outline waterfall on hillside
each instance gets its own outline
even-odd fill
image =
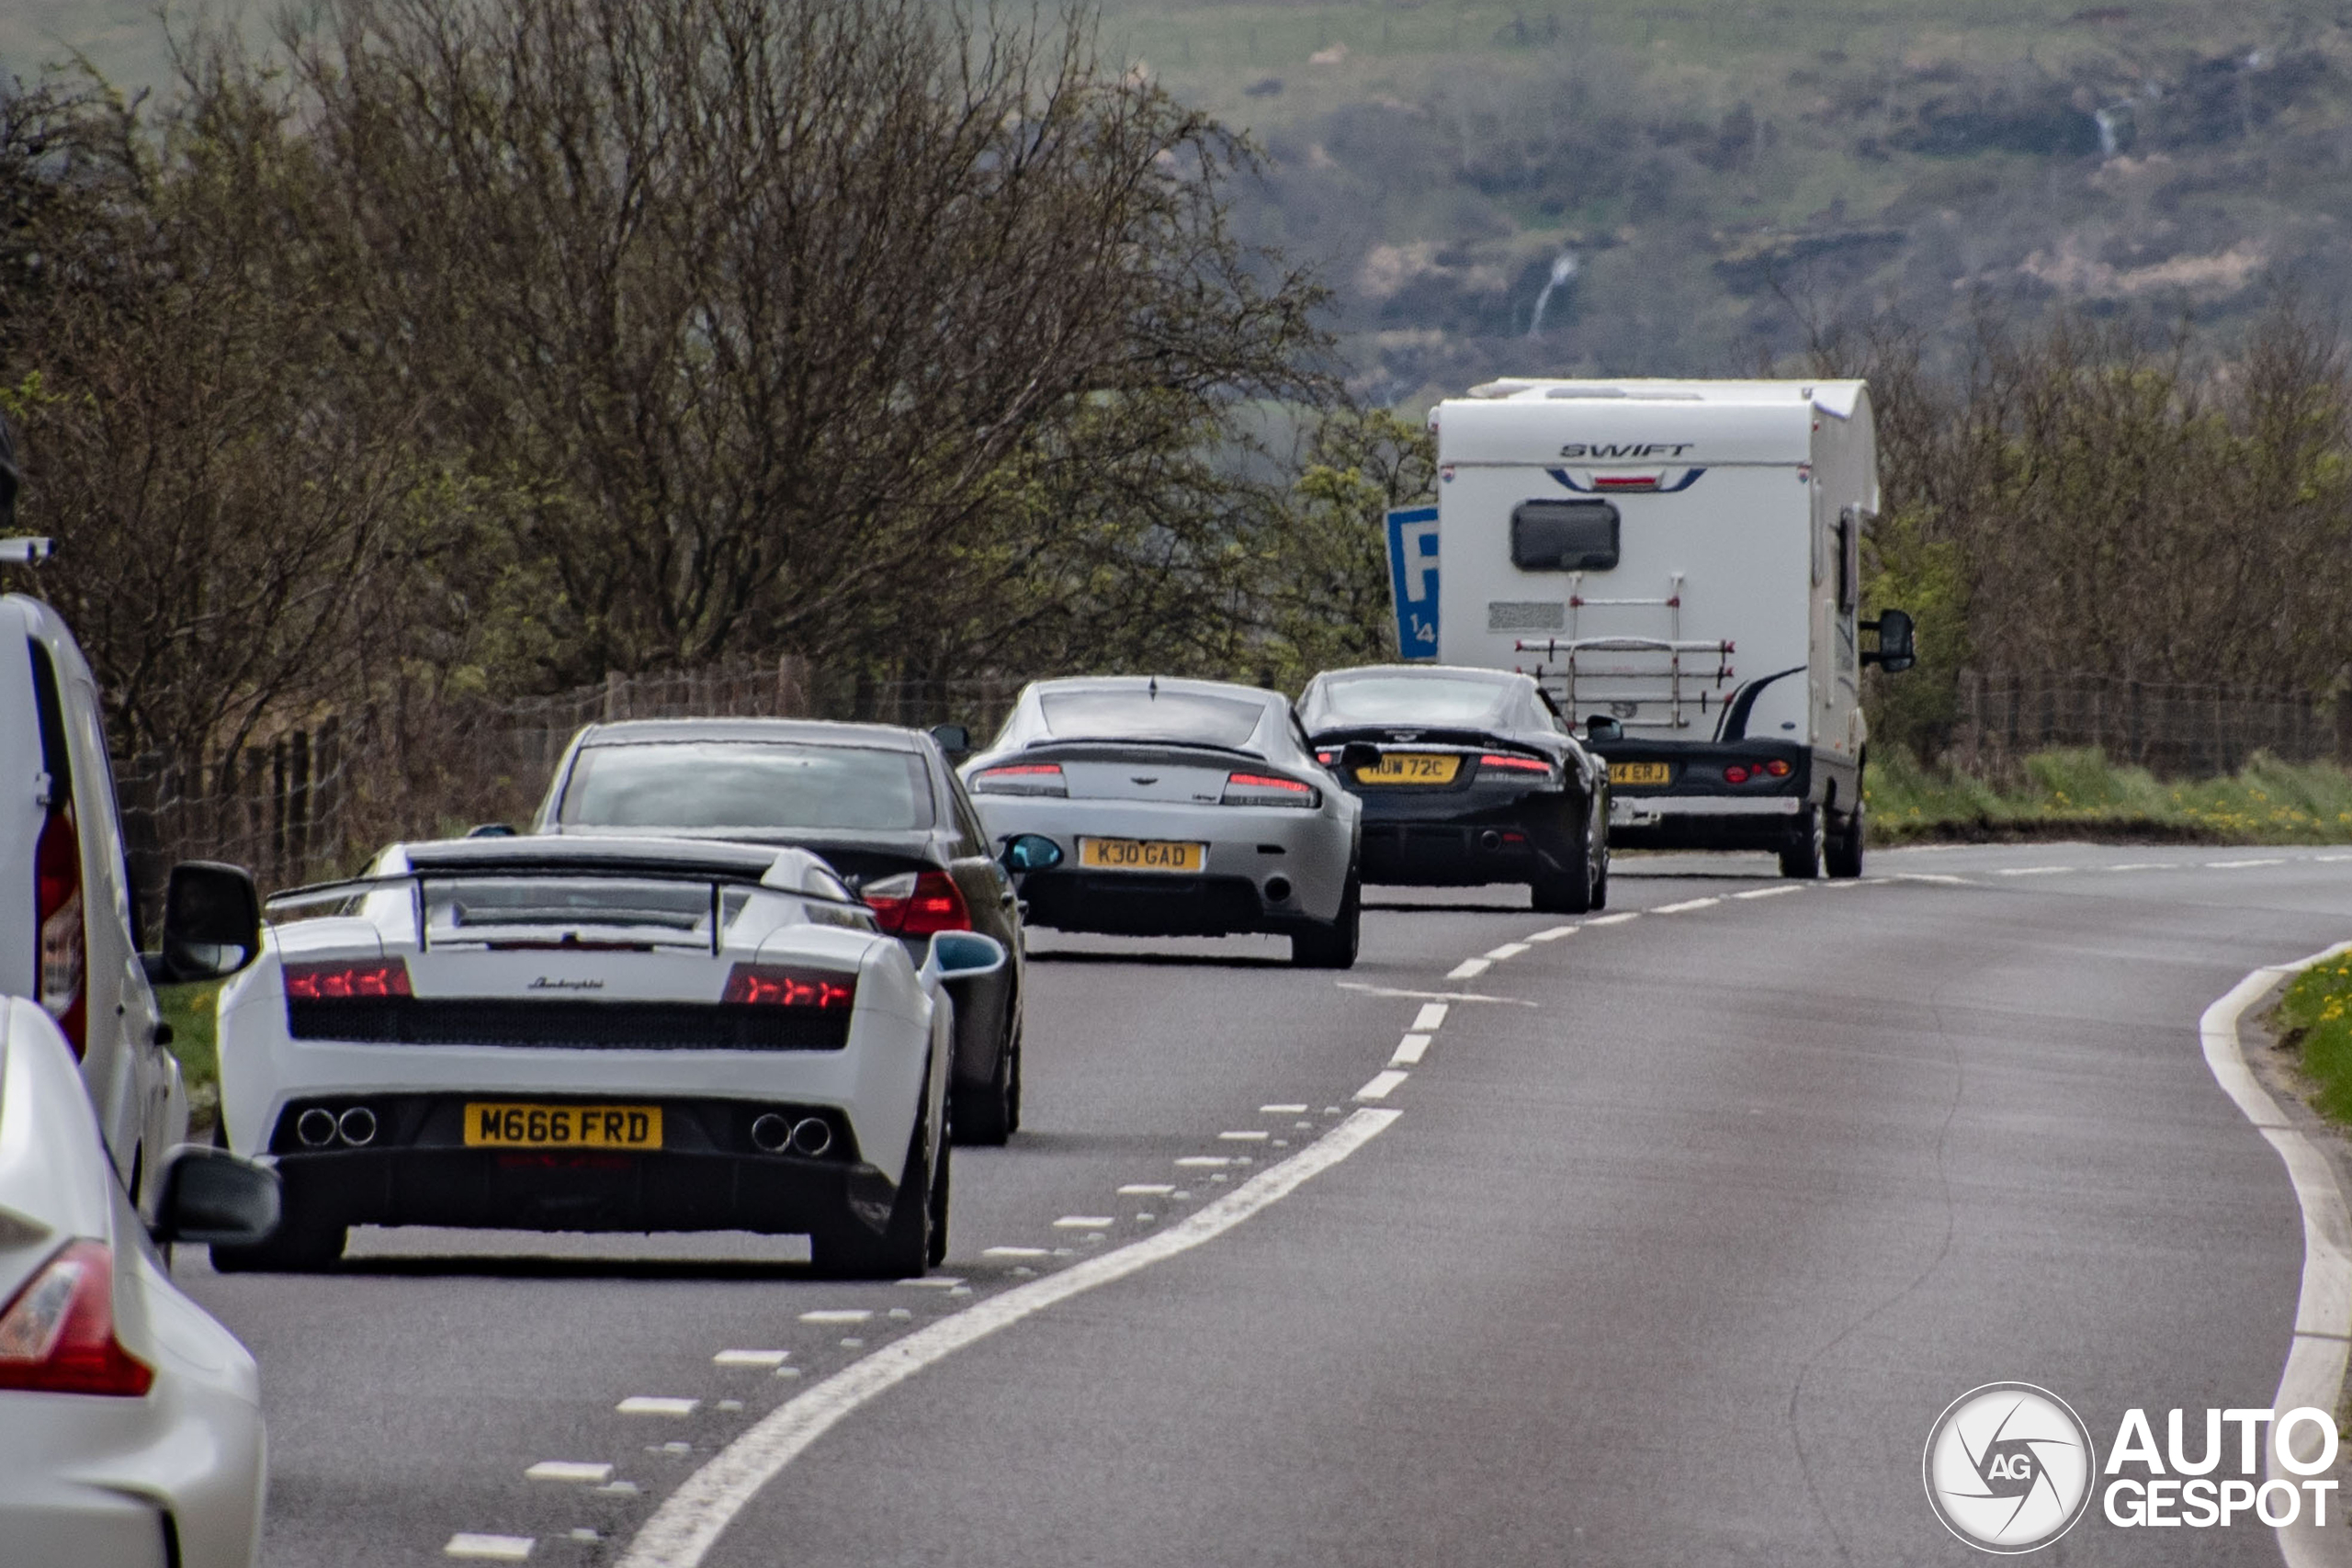
[[[1545,309],[1555,290],[1573,279],[1579,267],[1573,252],[1563,252],[1553,264],[1548,280],[1534,303],[1528,336],[1531,341],[1539,338]]]

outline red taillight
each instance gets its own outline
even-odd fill
[[[97,1241],[83,1240],[69,1244],[23,1287],[0,1317],[0,1390],[7,1390],[138,1397],[146,1394],[153,1381],[153,1370],[127,1352],[116,1337],[111,1301],[112,1280],[110,1249]]]
[[[989,768],[978,773],[970,781],[970,787],[977,793],[1067,796],[1067,784],[1061,767],[1056,763],[1011,763]]]
[[[1776,778],[1786,777],[1791,773],[1792,768],[1790,762],[1781,759],[1771,759],[1762,764],[1762,771]]]
[[[1724,776],[1727,783],[1734,784],[1745,784],[1750,776],[1750,770],[1743,764],[1733,764],[1726,767]]]
[[[940,871],[903,874],[865,884],[860,895],[875,911],[881,929],[887,933],[905,937],[927,936],[946,931],[967,931],[972,929],[968,908],[953,878]]]
[[[71,809],[60,809],[48,816],[38,840],[36,853],[38,948],[37,993],[45,1010],[55,1020],[78,1058],[86,1048],[86,938],[78,834]]]
[[[1551,770],[1549,764],[1540,760],[1496,754],[1480,756],[1478,766],[1482,772],[1496,771],[1548,774]]]
[[[1228,774],[1221,797],[1221,804],[1250,806],[1309,807],[1319,804],[1318,792],[1303,782],[1281,776],[1235,771]]]
[[[1634,475],[1596,475],[1593,481],[1596,491],[1606,492],[1627,492],[1656,491],[1661,488],[1663,477],[1660,473]]]
[[[764,964],[739,964],[732,969],[721,998],[722,1002],[836,1011],[850,1009],[854,1003],[855,980],[854,976]]]
[[[1340,760],[1340,752],[1335,750],[1319,750],[1316,753],[1318,763],[1328,767],[1334,765]]]
[[[284,968],[284,991],[288,999],[310,1001],[337,999],[406,998],[413,995],[404,960],[394,959],[360,961],[342,960],[287,964]]]

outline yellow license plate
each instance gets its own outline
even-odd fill
[[[518,1148],[575,1147],[636,1149],[660,1149],[662,1145],[662,1111],[658,1106],[560,1106],[523,1103],[471,1102],[465,1107],[464,1139],[465,1145]]]
[[[1462,759],[1457,755],[1399,752],[1384,754],[1376,766],[1355,770],[1359,783],[1385,785],[1440,785],[1452,783],[1457,775]]]
[[[1079,841],[1080,866],[1091,869],[1196,874],[1204,869],[1205,844],[1188,842],[1081,838]]]
[[[1611,784],[1648,784],[1664,785],[1671,783],[1671,766],[1663,762],[1612,762],[1608,766]]]

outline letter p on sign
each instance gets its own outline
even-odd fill
[[[1435,660],[1439,651],[1439,511],[1434,505],[1388,511],[1386,514],[1388,553],[1399,655],[1406,660]]]

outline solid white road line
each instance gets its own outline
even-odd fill
[[[1419,1009],[1410,1028],[1414,1032],[1432,1032],[1442,1027],[1445,1021],[1449,1010],[1447,1004],[1442,1002],[1430,1002],[1425,1004]]]
[[[613,1464],[579,1461],[544,1461],[530,1465],[526,1472],[526,1479],[574,1483],[601,1484],[610,1479],[614,1469]]]
[[[700,1400],[693,1398],[657,1396],[629,1396],[620,1401],[615,1408],[619,1414],[681,1417],[690,1416],[699,1407]]]
[[[856,1361],[788,1402],[738,1438],[664,1500],[629,1545],[619,1568],[695,1568],[742,1507],[826,1430],[877,1395],[967,1345],[1046,1308],[1195,1247],[1230,1230],[1348,1157],[1402,1115],[1393,1109],[1360,1109],[1320,1138],[1189,1216],[1156,1234],[979,1301]]]
[[[446,1557],[505,1562],[522,1562],[529,1559],[536,1538],[465,1532],[453,1535],[443,1550]]]
[[[1597,927],[1615,925],[1634,920],[1640,917],[1640,911],[1630,911],[1606,915],[1587,919],[1582,924],[1588,927]]]
[[[1802,891],[1804,885],[1792,882],[1781,885],[1735,893],[1729,897],[1739,899],[1758,899]]]
[[[2352,1348],[2352,1218],[2327,1156],[2296,1128],[2255,1077],[2245,1060],[2237,1027],[2240,1018],[2286,977],[2352,949],[2346,942],[2290,964],[2254,971],[2206,1010],[2199,1023],[2203,1053],[2216,1081],[2280,1156],[2297,1195],[2303,1224],[2304,1262],[2294,1333],[2272,1407],[2281,1413],[2303,1405],[2332,1413],[2337,1408]],[[2336,1538],[2312,1526],[2309,1511],[2299,1511],[2296,1523],[2278,1529],[2280,1550],[2290,1568],[2320,1568],[2345,1561]],[[2300,1479],[2282,1472],[2274,1450],[2267,1462],[2268,1478],[2294,1484]]]
[[[1575,923],[1550,928],[1544,931],[1532,933],[1524,939],[1527,942],[1534,943],[1549,942],[1573,934],[1578,928]]]
[[[1409,1075],[1404,1071],[1389,1069],[1377,1074],[1357,1091],[1355,1098],[1361,1100],[1374,1100],[1385,1099],[1390,1092],[1408,1079]]]
[[[1451,979],[1466,979],[1475,978],[1486,973],[1491,965],[1491,960],[1485,958],[1472,958],[1462,962],[1447,973],[1444,977]]]
[[[790,1353],[787,1349],[730,1348],[718,1351],[712,1359],[715,1365],[772,1369],[789,1359]]]
[[[1673,914],[1713,907],[1723,901],[1721,897],[1710,897],[1657,907],[1647,912],[1655,914]]]
[[[1505,943],[1487,953],[1484,957],[1489,961],[1502,961],[1520,955],[1531,950],[1525,942],[1513,942]]]
[[[1406,1033],[1391,1057],[1390,1066],[1409,1066],[1419,1064],[1431,1040],[1431,1036],[1425,1033]]]

